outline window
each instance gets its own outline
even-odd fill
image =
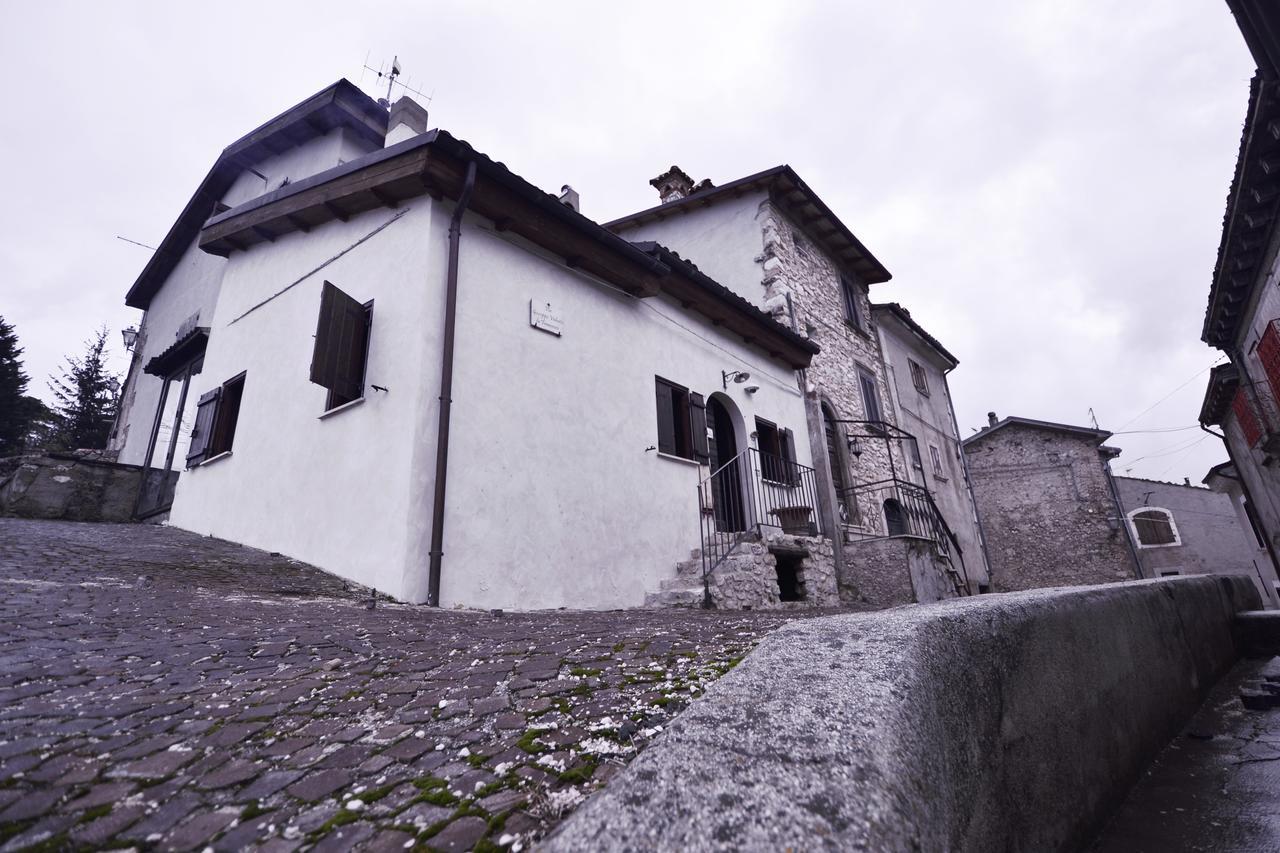
[[[914,438],[909,442],[909,446],[913,467],[919,470],[923,470],[923,466],[918,443]]]
[[[1233,412],[1247,443],[1251,447],[1255,446],[1263,433],[1252,405],[1246,395],[1245,390],[1242,388],[1237,390],[1232,405]]]
[[[326,280],[322,288],[320,309],[310,372],[310,381],[329,390],[325,410],[330,410],[363,397],[372,315],[372,302],[361,304]]]
[[[655,377],[656,402],[659,452],[707,463],[710,461],[704,397],[683,387],[660,377]]]
[[[927,377],[924,368],[914,360],[908,359],[911,376],[914,386],[919,393],[927,397],[930,394]]]
[[[859,304],[857,289],[856,285],[844,276],[840,276],[840,285],[846,322],[860,332],[864,330]]]
[[[933,472],[936,477],[943,480],[947,479],[940,451],[938,446],[930,445],[929,448]]]
[[[1177,546],[1181,544],[1179,534],[1170,511],[1161,508],[1147,507],[1129,513],[1129,518],[1131,526],[1140,548]]]
[[[219,455],[231,451],[233,444],[244,387],[245,373],[242,373],[201,396],[199,400],[187,455],[187,467],[190,468]]]
[[[907,533],[905,518],[901,505],[895,498],[888,498],[883,503],[883,508],[886,524],[887,536],[901,536]]]
[[[872,374],[860,367],[858,371],[864,408],[865,420],[875,423],[883,422],[876,380]]]
[[[794,454],[794,440],[790,430],[778,428],[774,423],[756,417],[757,446],[761,454],[761,473],[764,479],[780,483],[795,484],[797,477]]]

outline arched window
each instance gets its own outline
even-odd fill
[[[1181,544],[1179,534],[1171,512],[1166,509],[1155,507],[1146,507],[1129,512],[1129,521],[1138,545],[1142,548],[1176,546]]]
[[[894,497],[884,500],[883,507],[888,536],[901,536],[907,533],[904,515],[900,504]]]

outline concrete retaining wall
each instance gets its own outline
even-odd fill
[[[65,454],[31,455],[0,459],[0,516],[97,522],[130,522],[141,479],[141,468],[93,458],[94,452]]]
[[[799,849],[906,851],[1071,850],[1087,840],[1153,755],[1184,723],[1213,682],[1237,658],[1230,628],[1234,612],[1259,606],[1257,593],[1245,578],[1190,577],[998,595],[792,623],[769,637],[735,670],[720,680],[602,792],[583,806],[545,846],[557,851]]]

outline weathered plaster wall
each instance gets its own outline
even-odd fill
[[[1180,729],[1217,678],[1237,658],[1230,628],[1236,611],[1258,607],[1255,591],[1242,578],[1196,577],[962,599],[936,605],[793,622],[768,637],[735,669],[717,682],[603,790],[578,809],[542,847],[550,851],[744,850],[1063,851],[1081,849],[1157,751]]]
[[[1274,603],[1276,579],[1275,572],[1264,552],[1261,560],[1252,531],[1242,528],[1230,496],[1206,488],[1133,478],[1115,477],[1121,502],[1132,528],[1131,514],[1147,507],[1156,507],[1170,511],[1178,536],[1178,545],[1144,546],[1134,537],[1144,577],[1157,577],[1167,573],[1192,574],[1234,574],[1246,576],[1257,585],[1260,597]]]
[[[1108,486],[1096,442],[1087,437],[1012,424],[972,438],[965,445],[975,496],[986,534],[993,586],[996,591],[1019,590],[1053,586],[1098,583],[1131,579],[1138,576],[1117,507]]]
[[[929,489],[948,524],[960,542],[971,591],[977,593],[980,584],[990,583],[979,531],[976,507],[966,475],[960,440],[956,435],[946,365],[930,347],[897,321],[889,311],[876,310],[879,329],[897,425],[917,437],[921,461],[918,466],[908,455],[908,479]],[[920,365],[927,378],[927,394],[915,387],[910,368],[912,359]],[[938,447],[942,468],[941,475],[934,471],[929,446]]]

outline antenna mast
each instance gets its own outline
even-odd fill
[[[400,85],[404,91],[417,96],[426,102],[421,106],[429,107],[433,95],[427,95],[399,80],[402,70],[396,54],[393,58],[388,71],[381,65],[376,69],[367,64],[367,58],[363,68],[376,73],[380,82],[385,79],[387,89],[385,97],[379,99],[379,103],[388,110],[391,104],[395,86]]]

